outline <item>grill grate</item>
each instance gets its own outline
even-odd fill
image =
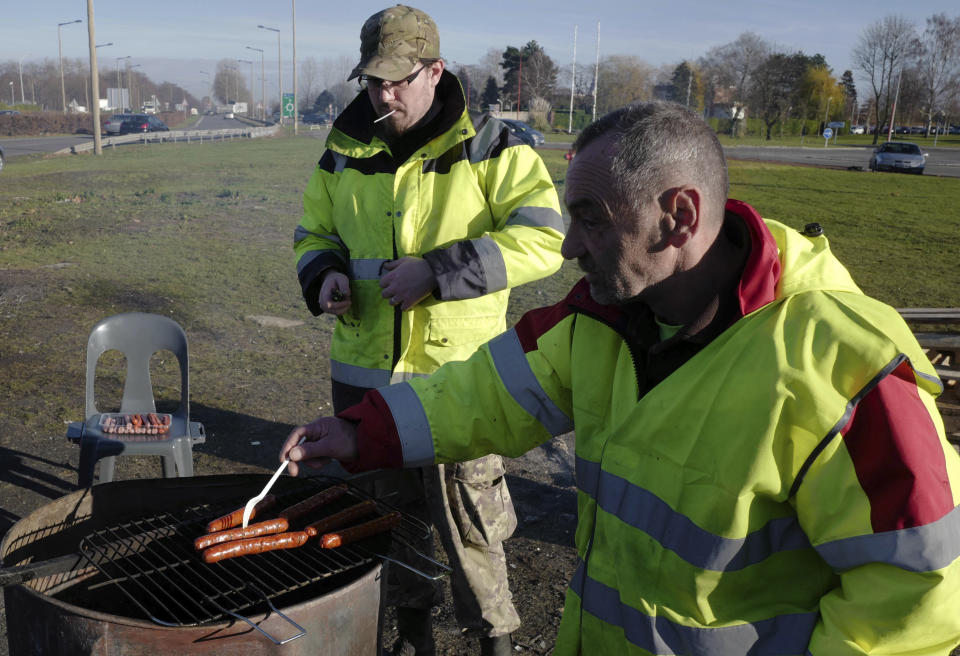
[[[401,526],[388,533],[335,549],[321,549],[319,537],[296,549],[274,551],[206,564],[193,547],[193,540],[204,533],[207,521],[241,507],[248,497],[241,495],[229,503],[216,505],[200,504],[178,511],[177,517],[167,511],[117,524],[94,532],[80,540],[80,551],[107,579],[101,586],[111,585],[120,590],[152,621],[163,626],[194,626],[240,616],[274,599],[370,563],[381,557],[389,558],[391,541],[410,543],[429,535],[429,526],[404,514]],[[325,478],[299,479],[290,478],[277,483],[275,492],[280,498],[279,509],[298,502],[339,481]],[[347,495],[318,511],[312,521],[370,497],[351,486]],[[394,509],[378,500],[377,509],[380,515]]]

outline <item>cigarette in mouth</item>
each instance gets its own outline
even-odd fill
[[[381,121],[385,119],[397,111],[398,110],[392,110],[386,114],[383,115],[373,121],[373,123],[376,123]]]

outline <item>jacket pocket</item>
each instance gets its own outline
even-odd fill
[[[445,466],[452,471],[452,480],[448,480],[448,496],[453,517],[463,541],[484,548],[498,544],[512,535],[517,525],[516,513],[506,483],[502,458],[497,455],[490,455],[479,459]]]

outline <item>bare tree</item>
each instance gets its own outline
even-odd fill
[[[713,104],[712,92],[723,87],[732,88],[732,100],[734,104],[742,106],[748,94],[752,75],[756,68],[770,56],[773,47],[754,32],[748,31],[741,34],[733,42],[712,48],[700,59],[699,67],[709,89],[705,104],[709,106]],[[736,133],[737,117],[735,113],[731,125],[731,134]]]
[[[604,58],[600,63],[598,79],[598,113],[604,113],[638,100],[648,100],[652,98],[652,93],[655,71],[651,66],[639,58],[633,56],[613,55]]]
[[[926,117],[926,134],[929,134],[934,115],[942,106],[948,95],[955,94],[960,86],[960,16],[950,19],[943,13],[938,13],[926,19],[927,26],[919,42],[919,49],[917,61],[917,75],[920,86],[921,104]]]
[[[314,101],[321,90],[319,87],[320,71],[320,65],[317,59],[311,56],[304,59],[298,66],[298,98],[300,106],[298,109],[302,113],[311,113]]]
[[[894,99],[896,80],[916,50],[916,38],[914,26],[902,16],[890,15],[865,28],[852,52],[853,61],[858,69],[865,74],[871,87],[874,103],[876,129],[874,135],[873,143],[877,144],[882,127],[890,118],[891,106]]]
[[[791,55],[776,53],[766,58],[753,72],[753,79],[748,97],[751,106],[762,119],[766,127],[766,139],[770,141],[772,128],[775,124],[787,118],[790,109],[798,104],[808,60],[801,52]]]

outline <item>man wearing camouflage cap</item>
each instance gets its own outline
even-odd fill
[[[294,236],[298,275],[307,305],[313,314],[330,313],[338,317],[330,349],[334,411],[346,417],[368,390],[432,373],[445,362],[467,359],[479,346],[504,330],[509,288],[553,274],[560,267],[563,228],[556,191],[542,161],[531,148],[519,142],[501,122],[488,115],[470,117],[459,80],[444,68],[435,21],[422,11],[399,4],[369,17],[361,31],[361,59],[348,79],[359,78],[362,90],[334,123],[323,154],[304,195],[304,214]],[[520,625],[508,586],[502,542],[515,530],[516,520],[499,455],[454,465],[429,466],[376,477],[374,493],[435,525],[453,570],[450,581],[459,625],[479,636],[481,654],[509,654],[511,633]],[[393,566],[387,602],[397,607],[399,641],[394,653],[434,654],[430,608],[441,601],[438,586]],[[432,549],[432,537],[421,546],[421,552]]]

